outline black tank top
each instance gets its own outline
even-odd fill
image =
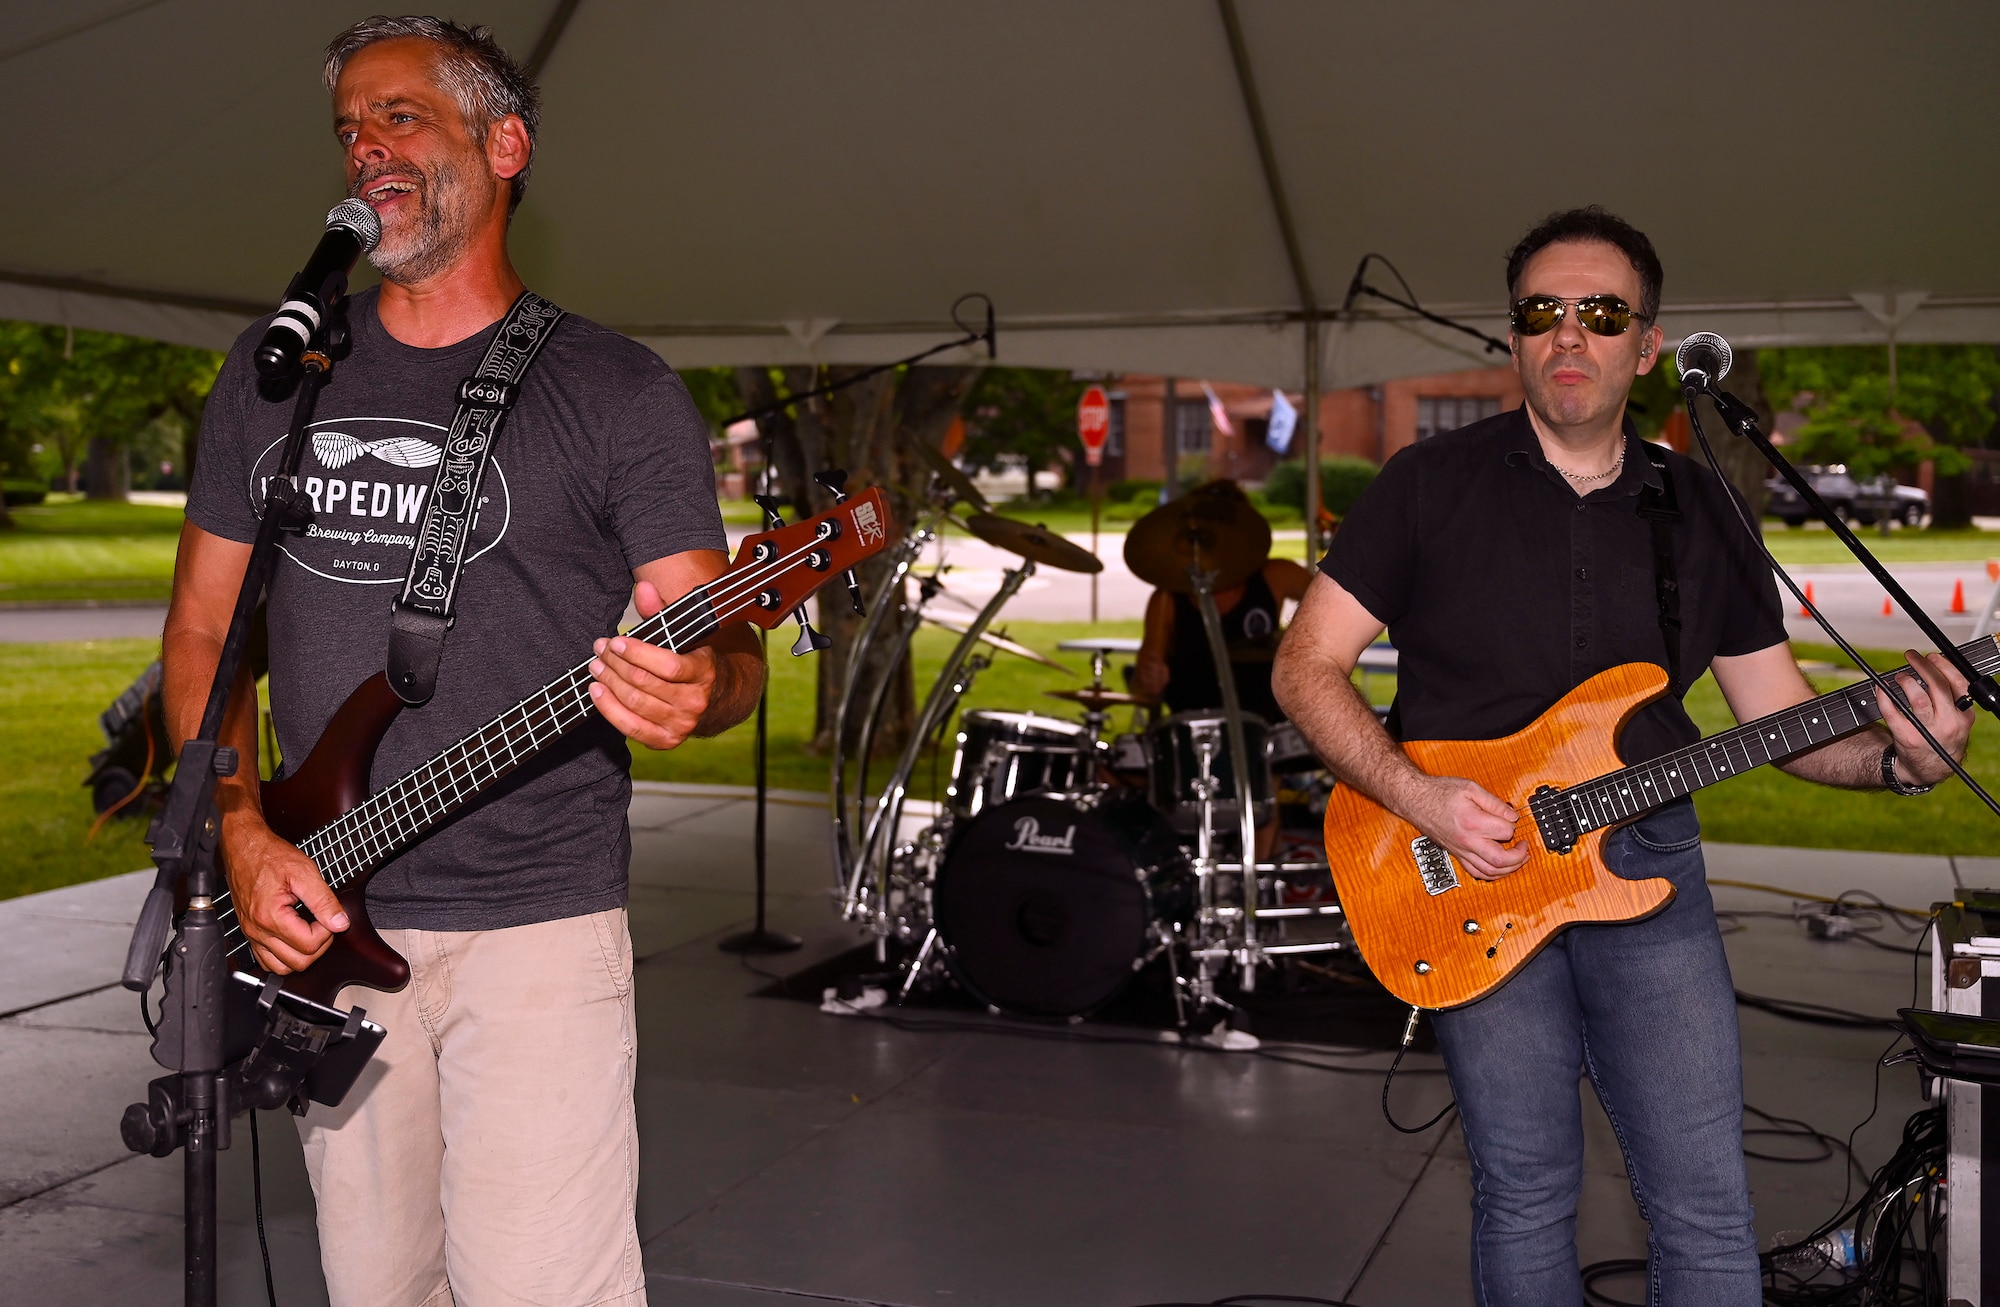
[[[1222,696],[1199,610],[1189,595],[1175,594],[1173,638],[1167,656],[1170,678],[1164,697],[1169,707],[1178,712],[1221,708]],[[1220,615],[1224,638],[1229,644],[1276,644],[1280,606],[1260,568],[1246,583],[1243,595],[1232,609]],[[1272,662],[1267,659],[1231,660],[1241,709],[1275,723],[1284,718],[1271,689]]]

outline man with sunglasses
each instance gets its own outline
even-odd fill
[[[1661,265],[1647,237],[1596,207],[1553,214],[1519,241],[1508,261],[1513,360],[1527,396],[1523,407],[1417,444],[1393,457],[1344,521],[1290,629],[1273,674],[1277,698],[1335,773],[1445,846],[1469,874],[1491,881],[1521,867],[1528,855],[1514,808],[1473,781],[1419,772],[1380,726],[1349,680],[1359,655],[1386,626],[1401,655],[1391,727],[1399,739],[1493,740],[1519,731],[1591,675],[1626,662],[1653,662],[1671,670],[1672,691],[1634,715],[1619,740],[1625,761],[1636,764],[1699,739],[1680,697],[1708,669],[1739,720],[1754,719],[1813,697],[1788,648],[1776,587],[1723,482],[1696,462],[1640,442],[1624,409],[1633,381],[1658,363]],[[1684,798],[1610,834],[1604,861],[1623,878],[1667,878],[1678,891],[1669,907],[1642,922],[1568,929],[1487,998],[1432,1015],[1460,1111],[1474,1182],[1473,1280],[1481,1306],[1582,1307],[1574,1236],[1584,1148],[1578,1079],[1586,1073],[1615,1129],[1650,1236],[1650,1302],[1754,1306],[1762,1297],[1741,1135],[1742,1087],[1733,986],[1706,885],[1695,808]],[[1887,723],[1793,758],[1786,770],[1828,784],[1916,793],[1950,773],[1901,714],[1885,704]],[[1913,653],[1912,710],[1961,758],[1971,717],[1952,702],[1966,687],[1947,663]]]

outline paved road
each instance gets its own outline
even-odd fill
[[[165,605],[138,606],[41,608],[25,607],[0,607],[0,643],[30,643],[129,638],[159,639],[167,610]]]

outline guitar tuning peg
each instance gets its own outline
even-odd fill
[[[814,480],[833,495],[836,504],[844,502],[848,497],[844,490],[847,474],[845,470],[840,468],[826,468],[815,474]]]
[[[759,494],[752,497],[765,514],[767,530],[775,530],[782,528],[785,524],[780,512],[780,500],[770,495]]]
[[[859,584],[852,569],[843,572],[843,581],[849,594],[854,611],[858,615],[865,615],[866,609]]]
[[[830,638],[815,630],[806,616],[805,609],[803,605],[794,610],[793,615],[799,624],[800,632],[791,651],[795,657],[826,649],[832,644]]]

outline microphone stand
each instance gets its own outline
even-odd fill
[[[1698,395],[1707,394],[1726,424],[1748,440],[1852,554],[1868,569],[1937,650],[1967,679],[1970,699],[1991,714],[2000,717],[2000,687],[1990,675],[1979,672],[1938,627],[1811,485],[1771,442],[1750,406],[1710,383],[1705,373],[1684,374],[1682,390],[1693,424],[1700,426],[1694,403]]]
[[[937,354],[983,342],[990,360],[996,356],[997,336],[994,305],[988,296],[977,292],[960,297],[952,306],[951,315],[962,336],[886,364],[878,365],[799,393],[788,395],[725,420],[723,428],[745,420],[757,421],[763,455],[762,477],[768,498],[775,474],[772,437],[763,420],[810,399],[827,396],[893,369],[909,367]],[[802,946],[800,937],[767,927],[767,852],[766,843],[768,780],[767,762],[769,671],[757,707],[754,753],[755,808],[754,819],[755,923],[751,929],[731,934],[717,943],[726,952],[761,955],[792,951]],[[984,301],[984,329],[966,324],[959,313],[967,300]],[[859,589],[854,590],[854,600],[860,612]],[[836,752],[842,743],[835,739]]]
[[[243,760],[235,748],[218,744],[224,716],[249,641],[254,611],[275,567],[280,531],[301,531],[313,519],[309,501],[295,481],[318,395],[349,342],[343,292],[307,344],[280,470],[267,484],[266,502],[196,737],[183,745],[165,807],[147,834],[159,872],[134,930],[122,976],[123,986],[145,995],[164,960],[165,990],[151,1055],[174,1074],[151,1083],[149,1102],[129,1107],[121,1128],[128,1147],[164,1158],[177,1146],[184,1147],[184,1292],[188,1307],[214,1307],[217,1291],[216,1154],[230,1145],[229,1121],[236,1111],[273,1105],[252,1086],[238,1086],[226,1061],[228,952],[214,902],[225,886],[215,858],[221,818],[214,796],[218,779],[235,775]],[[170,953],[166,947],[177,904],[185,905]]]

